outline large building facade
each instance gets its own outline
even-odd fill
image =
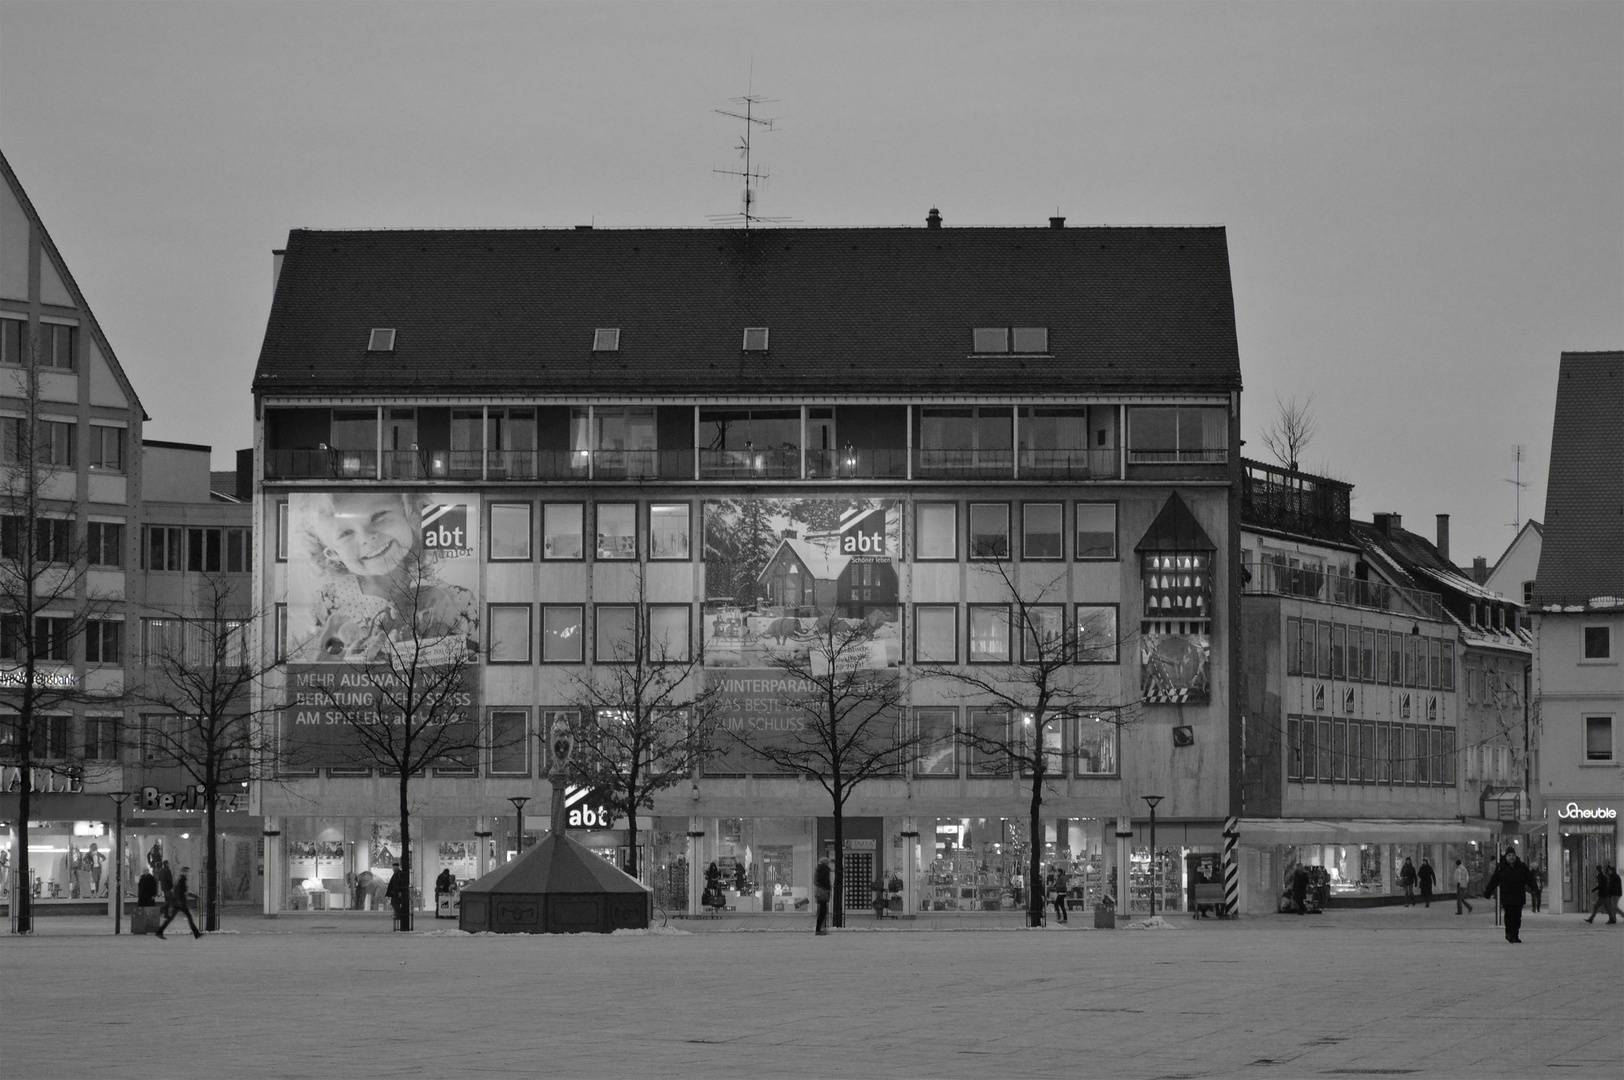
[[[1539,749],[1538,798],[1543,805],[1552,910],[1591,910],[1598,867],[1624,865],[1618,817],[1624,813],[1624,758],[1618,744],[1624,708],[1624,469],[1624,352],[1564,353],[1560,362],[1542,546],[1533,592],[1533,611],[1537,637],[1533,692],[1538,712]]]
[[[1014,907],[1027,855],[1029,781],[969,751],[953,735],[1019,721],[925,670],[1014,671],[1024,658],[1010,612],[1026,603],[1078,634],[1092,705],[1052,721],[1043,737],[1064,764],[1043,798],[1042,861],[1072,870],[1074,904],[1112,896],[1128,910],[1185,908],[1191,857],[1213,863],[1234,798],[1239,370],[1225,236],[1219,228],[940,228],[914,229],[293,232],[283,253],[256,382],[257,605],[277,614],[264,646],[287,659],[277,731],[283,775],[254,789],[266,829],[266,912],[378,906],[374,871],[401,855],[395,778],[357,758],[330,709],[332,678],[363,655],[370,576],[390,542],[428,554],[478,653],[466,720],[487,732],[486,750],[427,770],[412,785],[413,885],[423,897],[442,870],[467,880],[524,844],[510,798],[545,808],[551,795],[543,733],[579,719],[581,681],[625,659],[619,644],[637,632],[671,658],[699,658],[698,679],[720,691],[720,727],[760,740],[794,727],[777,658],[797,649],[829,618],[868,628],[865,664],[897,682],[906,706],[898,722],[929,745],[897,774],[862,783],[844,809],[848,904],[867,907],[874,876],[895,877],[902,911],[988,911]],[[734,910],[789,914],[807,905],[816,859],[833,845],[830,800],[818,784],[778,773],[722,730],[717,754],[631,821],[576,814],[582,840],[611,859],[638,845],[640,872],[666,906],[697,907],[702,868],[716,863]],[[1160,795],[1154,875],[1142,796]]]

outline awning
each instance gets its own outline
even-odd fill
[[[1498,831],[1486,825],[1464,823],[1457,819],[1425,820],[1362,819],[1336,820],[1303,819],[1240,819],[1238,844],[1246,846],[1313,844],[1354,845],[1376,843],[1456,843],[1492,841]]]

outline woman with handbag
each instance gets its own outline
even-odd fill
[[[814,898],[816,902],[816,911],[815,934],[822,936],[828,933],[826,926],[830,901],[832,897],[832,873],[829,857],[820,858],[814,877]]]

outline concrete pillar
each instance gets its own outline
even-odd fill
[[[277,917],[286,894],[286,869],[281,831],[281,818],[267,815],[263,820],[262,832],[263,848],[264,881],[263,914],[267,917]]]
[[[1131,818],[1122,816],[1117,819],[1116,832],[1117,884],[1116,891],[1117,914],[1119,918],[1125,918],[1129,915],[1130,899],[1129,875],[1131,846],[1133,831]]]
[[[703,890],[702,847],[701,841],[705,835],[704,826],[704,819],[690,816],[688,834],[688,899],[687,912],[690,917],[699,916],[701,909],[701,895]]]

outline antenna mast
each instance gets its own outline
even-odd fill
[[[1520,507],[1520,501],[1521,491],[1530,486],[1530,482],[1521,481],[1520,476],[1521,465],[1524,455],[1524,447],[1520,443],[1514,446],[1516,467],[1515,478],[1503,478],[1504,482],[1514,485],[1516,497],[1516,503],[1515,520],[1510,524],[1513,530],[1520,529],[1522,522]]]
[[[753,222],[767,222],[787,220],[760,216],[753,212],[758,193],[756,189],[765,184],[769,174],[767,168],[752,165],[752,136],[757,125],[771,131],[775,122],[775,118],[759,118],[754,116],[754,106],[770,103],[772,99],[767,99],[751,94],[730,100],[744,108],[743,113],[725,110],[713,110],[716,114],[743,121],[744,125],[742,140],[737,148],[743,160],[743,169],[713,169],[714,173],[739,177],[743,179],[743,195],[742,210],[739,214],[707,215],[710,219],[719,223],[739,221],[747,231]]]

